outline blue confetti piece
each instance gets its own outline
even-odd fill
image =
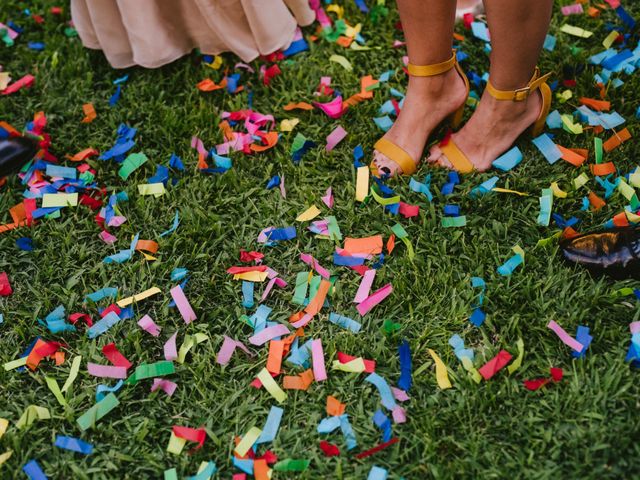
[[[311,344],[312,340],[308,340],[306,343],[301,346],[294,349],[292,345],[290,354],[286,361],[286,362],[296,366],[300,366],[304,367],[308,365],[311,353]]]
[[[347,413],[339,416],[340,426],[342,433],[344,439],[347,447],[347,450],[351,450],[357,447],[357,443],[356,439],[355,434],[349,421]]]
[[[139,234],[136,234],[130,245],[130,249],[122,250],[116,254],[108,256],[103,259],[103,263],[107,264],[116,263],[123,263],[131,259],[135,251],[135,247],[137,244],[139,238]]]
[[[398,350],[400,365],[400,369],[401,373],[397,383],[398,387],[408,393],[410,391],[412,384],[412,363],[410,347],[406,339],[399,345]]]
[[[502,265],[497,268],[498,273],[503,276],[510,276],[519,265],[523,263],[523,259],[521,255],[515,254]]]
[[[208,480],[216,473],[217,469],[216,465],[213,461],[209,461],[204,469],[197,474],[193,476],[187,477],[187,480]]]
[[[386,132],[392,127],[394,122],[393,121],[388,115],[385,115],[385,116],[373,118],[374,123],[384,132]]]
[[[287,241],[292,239],[296,237],[297,233],[295,227],[286,227],[284,228],[276,228],[269,231],[265,233],[267,237],[270,241]]]
[[[117,323],[121,321],[121,319],[116,313],[112,311],[103,318],[90,327],[87,331],[87,334],[90,339],[96,338],[98,336],[104,333]]]
[[[496,185],[500,177],[494,176],[471,190],[470,195],[473,198],[484,195],[490,192]]]
[[[567,220],[565,220],[563,216],[557,213],[553,213],[552,216],[558,228],[563,229],[567,227],[572,227],[580,222],[578,218],[574,216]]]
[[[244,281],[242,283],[243,303],[242,303],[245,308],[252,308],[254,304],[254,282]]]
[[[316,147],[316,143],[310,140],[305,140],[302,146],[291,154],[292,161],[297,165],[301,160],[305,153],[306,153],[312,148]]]
[[[576,340],[584,346],[582,350],[579,353],[572,349],[571,353],[574,358],[584,358],[585,354],[593,339],[594,338],[590,335],[590,331],[589,327],[583,326],[577,326]]]
[[[409,188],[413,191],[418,193],[422,193],[427,199],[430,203],[434,197],[430,191],[430,176],[426,176],[425,183],[418,182],[413,176],[410,180]]]
[[[166,186],[167,182],[169,178],[169,171],[167,167],[163,165],[156,165],[156,172],[153,176],[148,179],[147,183],[151,184],[152,183],[162,183]]]
[[[172,153],[172,154],[169,161],[169,166],[179,171],[184,171],[185,168],[181,158],[174,153]]]
[[[368,475],[367,480],[387,480],[388,474],[387,470],[383,468],[373,465]]]
[[[562,156],[562,154],[555,143],[551,139],[547,134],[543,134],[537,137],[532,141],[548,162],[549,164],[553,164],[557,162]]]
[[[358,145],[354,148],[353,153],[354,161],[358,162],[359,161],[364,157],[363,147],[360,145]]]
[[[121,87],[122,86],[118,85],[115,92],[113,93],[108,102],[111,107],[115,106],[119,100],[121,96]]]
[[[543,46],[543,48],[549,51],[553,51],[556,47],[557,39],[554,35],[547,34],[544,41]]]
[[[100,402],[105,398],[108,393],[114,393],[118,391],[124,384],[124,380],[120,380],[112,387],[107,385],[101,384],[97,386],[96,393],[96,402]]]
[[[559,129],[563,127],[561,116],[558,110],[553,110],[548,116],[546,120],[546,122],[547,126],[551,129]]]
[[[636,22],[634,18],[621,6],[623,5],[619,5],[615,10],[617,14],[624,24],[631,30],[635,28]]]
[[[22,469],[25,474],[32,480],[48,480],[48,478],[45,474],[40,466],[36,460],[30,460],[24,465]]]
[[[188,269],[184,268],[176,268],[172,270],[171,275],[170,277],[172,281],[178,281],[184,278],[185,278],[188,273]]]
[[[458,334],[454,334],[449,340],[449,345],[454,349],[454,353],[461,362],[465,358],[469,358],[472,362],[474,359],[474,353],[472,349],[465,349],[464,341]]]
[[[160,234],[160,238],[168,235],[176,231],[180,222],[179,213],[177,210],[174,217],[173,223],[171,228],[165,231]]]
[[[254,471],[254,461],[250,459],[237,459],[234,454],[232,457],[233,465],[240,470],[245,473],[249,475],[253,475]]]
[[[281,180],[279,176],[275,174],[268,182],[266,188],[269,190],[280,186]]]
[[[17,239],[16,240],[16,245],[20,250],[27,251],[32,251],[34,250],[33,241],[31,238],[25,237],[21,237]]]
[[[368,13],[369,12],[369,8],[367,6],[365,2],[365,0],[354,0],[355,3],[359,10],[364,13]]]
[[[41,42],[28,42],[27,46],[28,46],[29,49],[36,51],[41,51],[45,49],[45,44]]]
[[[91,454],[93,450],[93,446],[90,444],[85,442],[80,439],[72,437],[57,435],[54,445],[59,448],[68,450],[87,455]]]
[[[458,205],[448,204],[444,206],[443,211],[445,216],[452,217],[456,217],[460,215],[460,209]]]
[[[85,300],[91,300],[94,302],[98,302],[106,298],[116,298],[118,293],[118,288],[112,287],[106,287],[85,296]]]
[[[334,251],[333,258],[333,264],[340,266],[356,266],[363,265],[366,259],[365,258],[349,256],[343,256]]]
[[[58,177],[75,180],[77,179],[77,171],[75,168],[62,166],[53,164],[46,164],[46,175],[50,177]]]
[[[112,82],[115,85],[119,85],[124,83],[128,80],[129,76],[128,74],[127,74],[123,76],[119,78],[118,78]]]
[[[489,31],[485,23],[476,21],[474,21],[471,25],[473,35],[477,38],[485,42],[490,42],[490,38]]]
[[[63,208],[61,207],[53,207],[49,208],[39,208],[35,210],[32,212],[32,216],[34,219],[38,219],[44,217],[53,213],[61,210]]]
[[[277,434],[283,415],[284,411],[282,408],[275,406],[271,406],[267,419],[263,428],[260,436],[255,443],[258,444],[272,442],[275,438]]]
[[[334,312],[330,312],[329,321],[341,327],[349,330],[354,333],[358,333],[361,328],[361,324],[358,322],[348,317],[340,315]]]
[[[382,377],[375,373],[370,373],[364,380],[372,384],[377,388],[380,395],[382,404],[389,410],[393,410],[397,405],[394,398],[391,390],[387,382]]]
[[[217,167],[223,169],[226,171],[232,168],[232,161],[230,158],[221,156],[216,153],[212,150],[210,153],[213,160],[216,166]]]
[[[379,76],[378,81],[382,83],[388,82],[391,76],[395,74],[395,70],[389,70],[384,72]]]
[[[330,416],[332,417],[327,417],[321,420],[317,427],[317,432],[321,434],[326,434],[331,433],[340,427],[340,418],[336,416]]]
[[[299,53],[309,50],[309,46],[304,38],[300,38],[300,39],[293,41],[287,49],[282,52],[285,57],[290,57]]]
[[[249,319],[250,322],[254,329],[254,333],[258,333],[266,327],[266,323],[272,309],[265,305],[259,305],[256,311]]]
[[[240,74],[236,73],[229,76],[225,77],[227,82],[226,87],[227,92],[231,94],[235,93],[238,87],[238,82],[240,78]]]
[[[386,211],[394,215],[398,215],[399,211],[400,203],[396,203],[394,204],[385,205],[384,207],[385,211]]]
[[[0,313],[0,324],[3,324],[4,322],[4,318],[3,314]]]
[[[486,316],[486,314],[480,309],[482,308],[476,308],[472,313],[472,314],[469,319],[469,320],[474,326],[479,327],[484,323]]]
[[[519,164],[520,164],[523,158],[523,154],[518,147],[514,147],[505,153],[497,159],[492,162],[492,166],[499,169],[503,171],[509,171],[514,168]]]
[[[378,428],[382,430],[382,442],[386,442],[390,440],[392,436],[392,425],[390,420],[388,416],[384,414],[383,410],[377,410],[374,414],[373,418],[373,422]]]

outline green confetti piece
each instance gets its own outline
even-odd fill
[[[174,468],[170,468],[172,469],[165,470],[164,473],[164,480],[178,480],[177,470]]]
[[[354,69],[353,68],[350,62],[343,56],[334,54],[330,56],[329,61],[337,63],[341,65],[344,69],[348,71],[352,71]]]
[[[97,422],[119,405],[119,402],[117,398],[113,393],[109,393],[99,402],[93,406],[77,419],[77,423],[82,431],[85,431],[93,427]]]
[[[385,198],[379,195],[377,191],[377,186],[372,186],[370,190],[371,195],[377,203],[384,206],[399,203],[401,198],[399,195],[389,198]]]
[[[130,175],[141,166],[149,160],[144,153],[132,153],[124,160],[121,167],[118,172],[118,174],[123,180],[127,180]]]
[[[588,183],[589,179],[586,173],[583,173],[577,177],[573,180],[574,187],[576,190],[580,188]]]
[[[383,327],[382,327],[385,333],[390,334],[400,330],[401,329],[401,325],[400,323],[396,323],[389,319],[385,319],[383,323]]]
[[[273,467],[275,471],[288,472],[301,472],[306,470],[310,464],[310,460],[298,459],[285,459],[276,463]]]
[[[135,371],[125,382],[127,384],[134,384],[143,379],[157,377],[172,374],[176,371],[173,362],[169,361],[160,361],[152,364],[143,364],[138,366]]]
[[[634,289],[630,287],[625,287],[614,291],[611,295],[613,298],[624,297],[634,295]]]
[[[62,406],[66,406],[66,401],[60,389],[60,388],[55,379],[45,376],[45,381],[58,402]]]
[[[594,137],[595,158],[596,164],[598,164],[602,163],[603,159],[603,143],[602,139],[598,137]]]
[[[292,302],[299,305],[304,305],[304,302],[307,296],[308,284],[309,286],[308,277],[309,276],[308,272],[299,272],[296,277],[295,288],[293,297]]]
[[[521,338],[517,340],[518,356],[508,367],[509,374],[511,374],[518,369],[521,365],[523,360],[524,354],[524,343]]]
[[[335,216],[329,216],[325,218],[328,222],[328,226],[327,226],[329,233],[330,238],[335,241],[342,241],[342,235]]]
[[[391,228],[392,232],[396,235],[397,238],[402,239],[409,237],[406,231],[402,225],[398,223],[397,223],[392,227]]]
[[[441,226],[445,228],[451,228],[462,227],[466,226],[466,216],[462,216],[454,217],[443,217],[441,220]]]
[[[542,193],[539,198],[540,208],[540,212],[537,219],[537,224],[544,226],[549,226],[553,205],[553,193],[552,189],[548,188],[546,189],[542,189]]]

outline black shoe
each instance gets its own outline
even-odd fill
[[[37,141],[27,137],[11,137],[11,138],[0,140],[0,178],[19,171],[22,167],[34,157],[40,148]]]
[[[634,228],[625,228],[599,233],[582,235],[561,241],[560,245],[563,256],[568,262],[586,267],[590,271],[595,274],[605,274],[619,279],[628,278],[640,278],[640,229]]]

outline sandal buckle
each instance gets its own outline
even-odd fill
[[[522,88],[514,90],[513,102],[514,101],[523,101],[527,99],[530,94],[531,86],[527,86]]]

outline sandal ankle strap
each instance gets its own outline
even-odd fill
[[[407,69],[410,76],[426,77],[439,75],[453,69],[457,62],[456,55],[456,51],[454,50],[451,58],[443,62],[429,65],[416,65],[408,62]]]
[[[540,71],[538,67],[536,67],[534,74],[528,84],[523,88],[512,90],[499,90],[492,85],[490,81],[487,83],[486,90],[491,96],[497,100],[506,101],[516,101],[514,102],[524,101],[543,84],[551,76],[551,72],[540,77]]]

